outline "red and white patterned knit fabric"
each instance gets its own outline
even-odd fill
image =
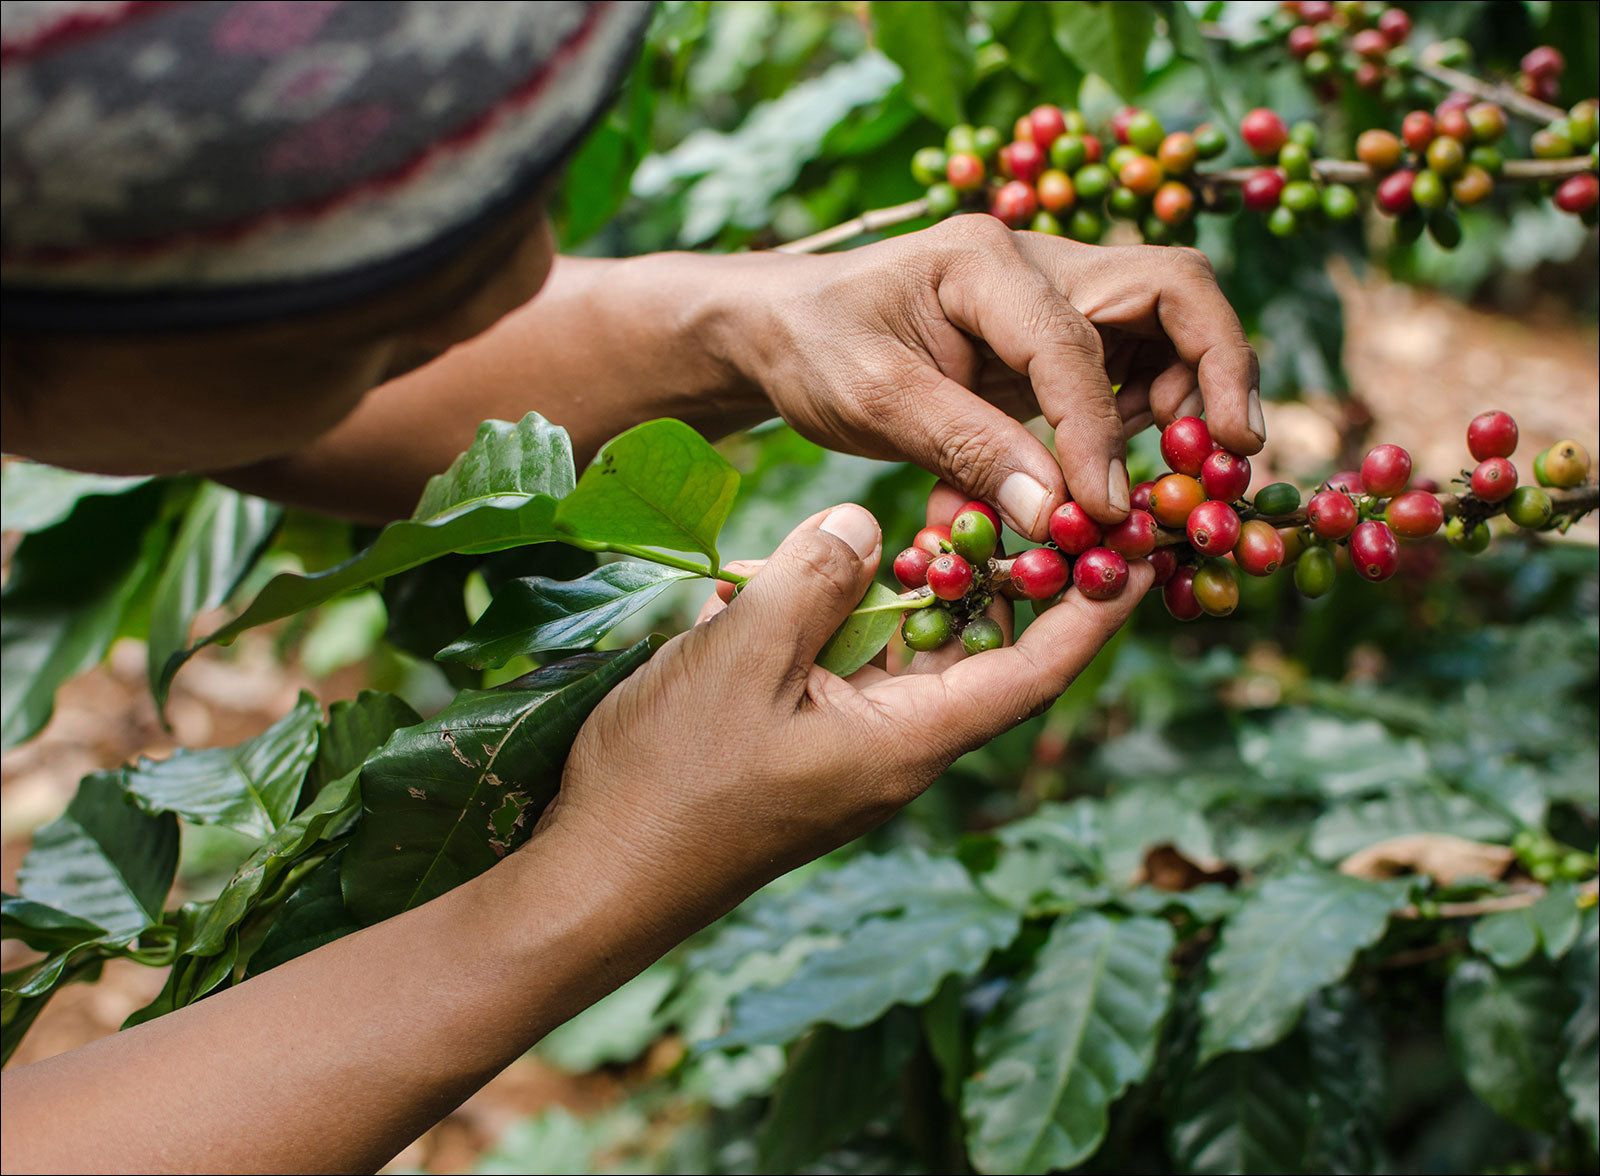
[[[648,3],[486,0],[228,0],[185,3],[9,0],[0,7],[0,228],[5,326],[7,330],[109,331],[227,325],[336,306],[425,273],[538,189],[593,124],[636,54],[651,12]]]

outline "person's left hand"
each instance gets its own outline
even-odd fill
[[[884,459],[914,461],[972,497],[995,504],[1015,531],[1042,541],[1050,512],[1070,495],[1100,522],[1118,522],[1129,510],[1124,440],[1142,428],[1203,410],[1216,440],[1239,453],[1256,453],[1264,441],[1256,357],[1205,256],[1190,249],[1147,246],[1108,248],[1007,228],[988,215],[971,215],[874,245],[822,257],[770,255],[752,271],[759,284],[743,287],[738,365],[798,432],[829,448]],[[1055,430],[1056,458],[1019,421],[1041,414]]]

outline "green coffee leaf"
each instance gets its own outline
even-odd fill
[[[96,773],[84,778],[62,817],[38,830],[18,873],[19,896],[104,928],[106,943],[125,943],[162,921],[163,906],[176,872],[179,847],[178,821],[170,814],[153,815],[141,810],[122,788],[119,773]]]
[[[124,772],[124,787],[150,812],[172,812],[195,824],[220,825],[259,839],[268,837],[292,817],[305,775],[316,757],[321,708],[315,697],[303,691],[292,711],[263,733],[234,747],[178,751],[164,762],[144,759]]]
[[[361,769],[363,813],[342,868],[343,893],[350,912],[367,924],[417,906],[484,872],[527,839],[537,818],[556,793],[565,759],[580,726],[602,697],[653,654],[661,639],[649,638],[622,652],[582,654],[543,668],[497,690],[462,692],[449,707],[425,722],[399,730]]]
[[[341,887],[341,860],[347,851],[341,850],[313,869],[289,897],[259,946],[251,956],[247,968],[247,976],[254,976],[361,929],[362,925],[345,908]]]
[[[1390,913],[1404,901],[1408,882],[1370,882],[1341,874],[1304,872],[1266,880],[1246,899],[1237,913],[1223,926],[1220,945],[1208,960],[1208,978],[1201,999],[1200,1063],[1223,1053],[1262,1049],[1281,1039],[1294,1025],[1308,996],[1343,977],[1359,951],[1376,943],[1386,928]]]
[[[148,676],[158,709],[165,706],[166,691],[162,674],[168,660],[187,647],[191,625],[196,615],[225,601],[259,557],[283,518],[283,507],[204,481],[196,492],[168,550],[165,565],[155,587],[149,626],[147,656]]]
[[[1434,778],[1426,749],[1419,739],[1397,737],[1376,720],[1349,720],[1300,707],[1279,711],[1269,722],[1249,725],[1241,732],[1238,745],[1241,758],[1265,779],[1292,783],[1334,799],[1351,794],[1425,783]]]
[[[304,804],[320,794],[320,790],[356,770],[399,729],[421,722],[421,716],[404,700],[392,694],[362,690],[354,700],[338,700],[330,705],[328,717],[318,736],[315,760],[307,773],[300,801]]]
[[[516,657],[554,650],[590,647],[629,615],[646,606],[673,583],[692,577],[691,573],[642,562],[627,561],[604,565],[576,580],[564,581],[538,576],[516,579],[501,587],[486,610],[465,634],[436,653],[437,660],[483,668],[500,666]]]
[[[1086,910],[1058,920],[1024,980],[1009,991],[978,1035],[975,1050],[976,1075],[967,1082],[962,1101],[972,1162],[979,1172],[1040,1173],[1074,1167],[1095,1153],[1106,1134],[1110,1104],[1148,1072],[1170,997],[1167,957],[1174,941],[1171,927],[1160,919],[1114,919]]]
[[[945,128],[965,121],[964,103],[976,73],[974,48],[966,33],[967,16],[964,5],[888,3],[874,0],[869,9],[878,47],[901,68],[912,105]]]
[[[1562,978],[1578,1002],[1577,1009],[1563,1027],[1561,1042],[1562,1054],[1558,1072],[1560,1085],[1567,1097],[1572,1117],[1581,1127],[1592,1152],[1600,1151],[1600,918],[1592,907],[1584,917],[1582,931],[1562,965]]]
[[[607,443],[557,509],[555,519],[558,531],[581,541],[701,552],[717,564],[716,539],[732,505],[740,475],[705,439],[683,422],[661,418],[638,425]]]
[[[102,956],[92,951],[58,953],[0,976],[0,1065],[7,1063],[36,1018],[59,989],[73,981],[93,981],[99,977],[103,964]]]
[[[8,461],[0,473],[0,527],[28,534],[45,530],[67,519],[84,499],[124,494],[152,482],[149,476],[128,477],[83,473],[28,460]]]
[[[572,1074],[584,1074],[605,1065],[631,1062],[637,1058],[671,1026],[671,1019],[662,1004],[682,980],[682,967],[676,961],[658,960],[638,975],[546,1035],[535,1048],[540,1059]]]
[[[1470,933],[1470,945],[1502,969],[1515,968],[1524,963],[1542,948],[1550,959],[1560,959],[1578,936],[1581,913],[1577,904],[1577,889],[1570,882],[1552,883],[1547,893],[1531,906],[1483,915],[1475,922]]]
[[[1346,798],[1328,807],[1311,825],[1310,848],[1314,857],[1333,864],[1358,851],[1387,838],[1415,833],[1438,832],[1476,840],[1504,842],[1515,829],[1511,819],[1469,796],[1442,787],[1424,786],[1391,789],[1371,798]]]
[[[0,938],[20,940],[34,950],[49,952],[63,952],[103,937],[106,931],[96,924],[47,905],[9,894],[0,896]]]
[[[1557,1076],[1563,1060],[1563,1027],[1578,998],[1557,976],[1541,965],[1514,972],[1501,972],[1483,960],[1468,958],[1456,967],[1445,990],[1445,1031],[1458,1067],[1471,1090],[1496,1113],[1518,1126],[1553,1133],[1566,1117],[1566,1095]]]
[[[454,460],[447,471],[430,479],[410,519],[421,523],[471,503],[508,495],[562,497],[572,491],[576,478],[569,436],[564,429],[531,412],[515,424],[495,419],[481,423],[471,446]]]
[[[1056,41],[1062,51],[1085,71],[1099,74],[1109,82],[1125,100],[1134,101],[1144,86],[1146,54],[1154,32],[1155,20],[1152,6],[1146,4],[1077,2],[1052,5]]]
[[[868,663],[890,640],[898,628],[902,617],[913,605],[886,586],[874,582],[863,599],[824,646],[816,660],[816,664],[842,677],[848,676]]]

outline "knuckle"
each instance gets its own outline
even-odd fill
[[[796,570],[803,578],[805,589],[816,594],[828,603],[837,603],[849,597],[848,604],[855,605],[853,595],[861,562],[842,540],[816,530],[797,537],[793,553]]]
[[[1216,276],[1214,266],[1209,258],[1201,250],[1191,247],[1167,247],[1174,265],[1181,271],[1191,276],[1215,284]]]
[[[956,426],[952,421],[951,426],[940,430],[940,451],[945,472],[965,487],[988,487],[1000,468],[1002,457],[984,434]]]

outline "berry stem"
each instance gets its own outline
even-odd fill
[[[866,233],[894,226],[928,215],[928,201],[920,198],[899,205],[867,211],[854,218],[800,239],[774,247],[776,252],[795,253],[812,253],[821,252]]]
[[[1470,901],[1437,904],[1432,910],[1439,919],[1470,917],[1502,911],[1527,908],[1538,902],[1548,892],[1545,886],[1533,886],[1513,893]],[[1426,917],[1417,906],[1412,905],[1395,910],[1396,918],[1415,919]],[[1583,895],[1593,898],[1600,889],[1600,879],[1590,879],[1579,888],[1581,905]]]
[[[1504,83],[1490,83],[1459,70],[1428,59],[1425,52],[1410,68],[1447,88],[1472,94],[1484,100],[1493,102],[1541,126],[1566,116],[1567,111],[1527,95]]]
[[[687,571],[706,578],[719,580],[739,586],[747,582],[748,577],[729,571],[718,566],[706,566],[662,552],[627,544],[601,543],[576,544],[592,551],[600,551],[629,556],[665,566]]]

